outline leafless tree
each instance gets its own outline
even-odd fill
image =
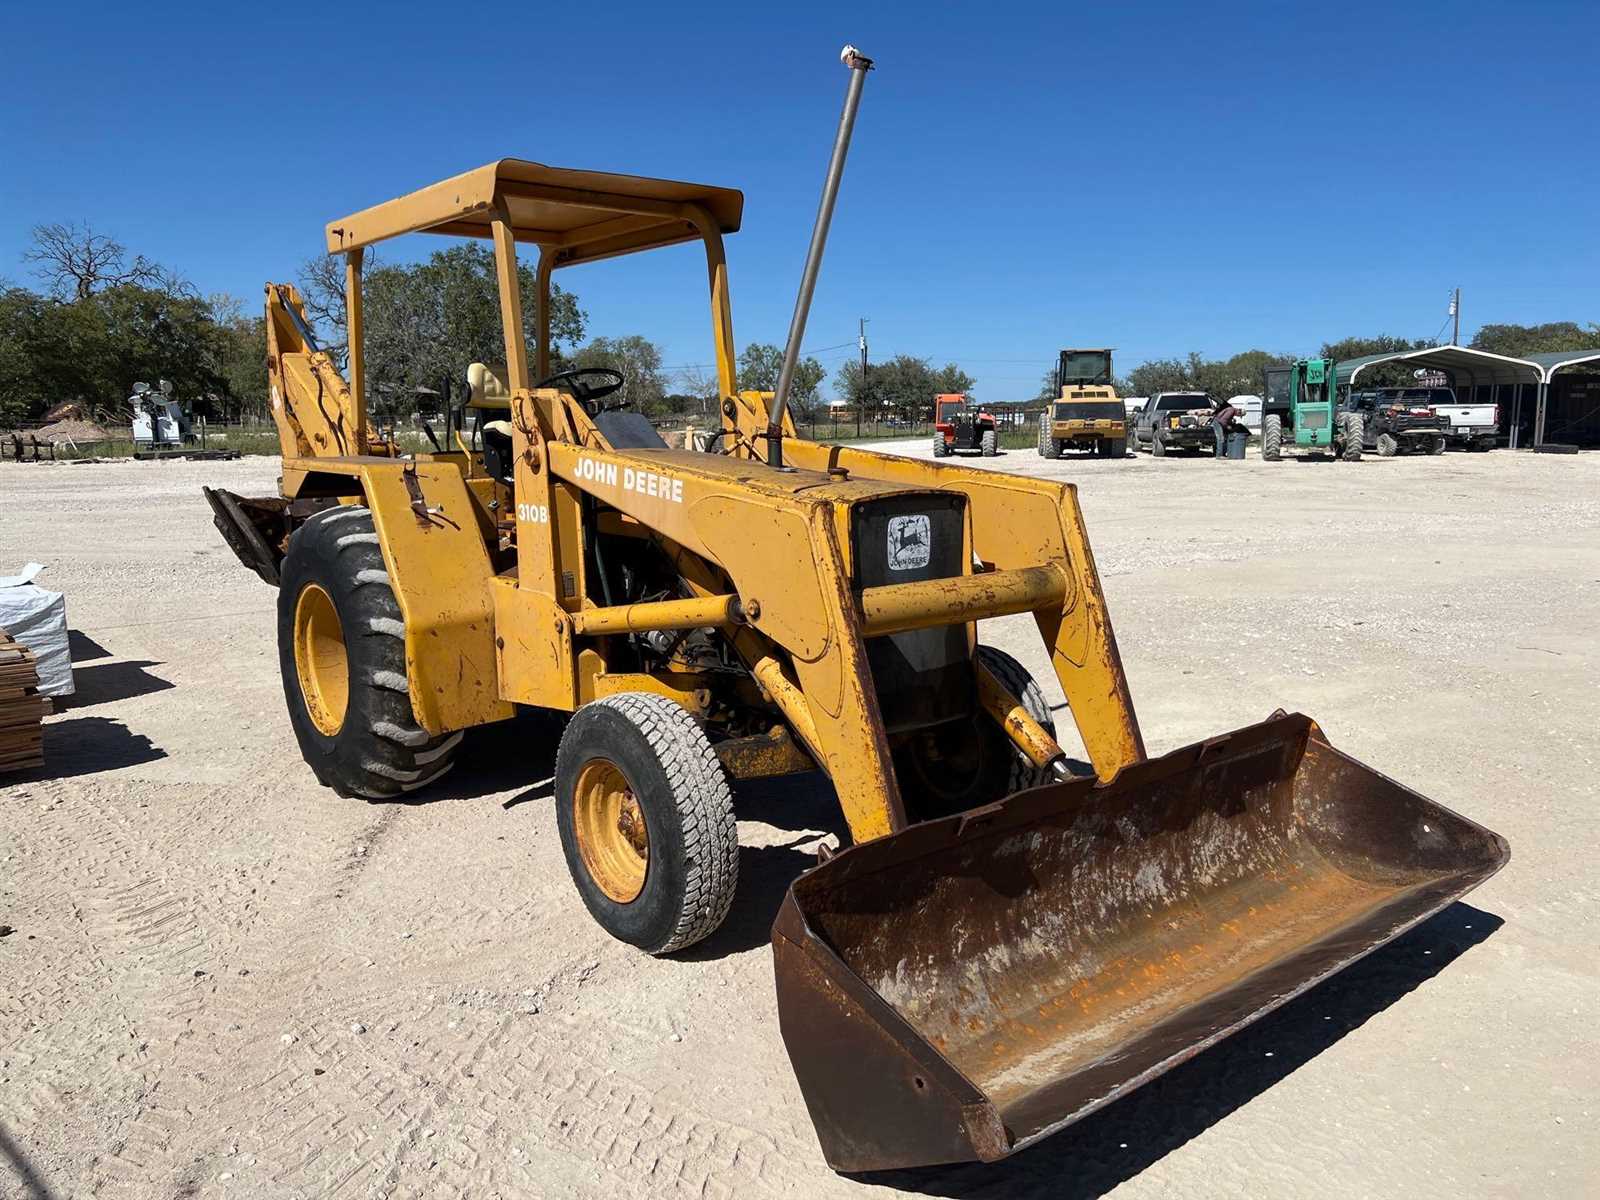
[[[342,368],[347,359],[347,309],[345,285],[345,261],[342,255],[320,254],[302,262],[297,279],[307,317],[323,338],[323,348]],[[364,269],[369,271],[377,267],[377,257],[369,247],[364,260]]]
[[[711,406],[718,398],[720,386],[718,377],[714,369],[700,364],[692,364],[678,369],[675,379],[677,388],[684,394],[695,397],[700,403],[701,415],[706,416],[711,410]]]
[[[130,284],[180,291],[193,291],[188,284],[140,256],[129,259],[127,249],[112,237],[95,233],[87,224],[52,223],[36,226],[32,229],[33,246],[22,255],[55,296],[62,299],[83,300],[105,287]]]

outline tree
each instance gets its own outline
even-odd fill
[[[664,416],[670,411],[665,402],[665,382],[661,367],[660,348],[639,334],[615,338],[597,337],[573,354],[573,365],[577,367],[606,367],[619,371],[623,377],[623,387],[613,398],[648,416]]]
[[[1236,354],[1226,360],[1208,360],[1195,350],[1182,359],[1173,358],[1152,360],[1133,368],[1126,380],[1118,383],[1119,395],[1146,396],[1165,391],[1203,391],[1219,399],[1225,399],[1235,395],[1257,393],[1263,385],[1263,373],[1266,368],[1287,365],[1293,361],[1292,356],[1253,349]]]
[[[1334,342],[1324,343],[1320,352],[1321,357],[1342,361],[1367,355],[1403,352],[1427,347],[1430,343],[1423,340],[1411,340],[1386,334],[1367,337],[1347,337]]]
[[[393,419],[413,412],[417,387],[440,389],[448,382],[458,397],[467,366],[474,361],[501,363],[506,357],[493,254],[481,241],[467,241],[433,253],[421,263],[376,266],[363,271],[364,359],[373,412]],[[344,264],[335,256],[323,256],[303,264],[299,278],[308,313],[327,339],[326,347],[338,362],[345,360]],[[566,367],[568,350],[582,339],[587,319],[572,293],[551,285],[551,370]],[[537,349],[536,281],[532,268],[519,262],[519,283],[523,296],[523,333],[531,356]]]
[[[695,364],[679,368],[674,379],[679,393],[686,400],[685,411],[695,411],[705,417],[713,416],[720,391],[719,379],[715,370],[707,366]]]
[[[212,302],[186,292],[160,290],[136,284],[114,284],[68,303],[15,287],[0,295],[0,411],[6,424],[37,418],[50,405],[66,399],[81,402],[92,412],[123,420],[128,415],[126,401],[135,382],[171,381],[180,400],[203,405],[212,394],[226,398],[234,391],[225,370],[228,355],[227,326],[218,322]],[[263,333],[254,360],[254,395],[264,392],[265,346]],[[242,367],[232,376],[243,384],[247,378]]]
[[[99,310],[100,326],[94,333],[101,339],[101,395],[111,392],[123,399],[131,394],[133,384],[140,380],[155,386],[161,378],[173,382],[176,396],[193,401],[227,388],[219,370],[216,326],[209,303],[198,297],[131,284],[119,284],[105,289],[88,302]]]
[[[416,387],[439,388],[446,379],[458,380],[472,361],[503,362],[506,357],[492,250],[480,242],[470,241],[437,251],[421,263],[376,266],[369,250],[363,274],[364,356],[368,379],[393,416],[409,412]],[[348,360],[345,266],[341,255],[321,255],[303,263],[298,280],[308,315],[324,338],[324,347],[342,367]],[[581,340],[587,319],[572,294],[553,284],[551,291],[551,369],[564,365],[563,350]],[[537,347],[536,280],[532,269],[519,261],[519,285],[523,294],[524,336],[531,354]]]
[[[933,374],[933,383],[936,393],[947,394],[971,394],[975,385],[975,379],[954,363],[948,363]]]
[[[1590,323],[1585,327],[1569,320],[1529,326],[1513,324],[1493,324],[1481,326],[1469,344],[1471,348],[1512,357],[1523,357],[1532,353],[1591,350],[1600,349],[1600,324]]]
[[[1190,363],[1199,356],[1192,353],[1188,360],[1174,358],[1150,360],[1132,369],[1128,374],[1129,395],[1151,396],[1159,392],[1194,390],[1200,386]]]
[[[1292,356],[1253,349],[1236,354],[1225,360],[1204,362],[1197,374],[1201,388],[1214,397],[1224,399],[1243,394],[1261,394],[1264,384],[1264,373],[1267,369],[1288,366],[1294,361]]]
[[[48,307],[53,303],[24,288],[8,287],[0,294],[0,428],[9,428],[34,418],[46,408],[53,394],[42,355]]]
[[[347,364],[347,312],[345,282],[345,264],[342,256],[331,254],[319,254],[303,262],[296,277],[307,318],[320,335],[322,347],[342,370]],[[364,258],[364,271],[375,271],[379,266],[376,255],[369,247]]]
[[[835,390],[850,403],[872,411],[895,406],[908,418],[920,418],[931,413],[935,394],[951,390],[970,392],[973,380],[954,363],[935,371],[928,360],[909,355],[899,355],[884,362],[869,366],[864,387],[860,363],[852,360],[845,363],[835,376]],[[965,387],[950,388],[950,384],[965,384]]]
[[[211,304],[216,324],[215,333],[217,368],[222,384],[220,411],[214,411],[212,415],[233,418],[247,416],[265,419],[268,413],[268,393],[266,373],[266,328],[264,316],[245,316],[242,302],[232,296],[221,295],[212,297]]]
[[[82,301],[106,287],[126,285],[153,287],[170,286],[177,281],[140,255],[128,261],[126,248],[113,238],[95,233],[87,224],[51,223],[35,226],[32,231],[33,244],[22,256],[24,261],[35,265],[35,273],[44,281],[49,292],[58,299]]]
[[[1059,391],[1057,377],[1057,368],[1053,365],[1043,374],[1035,400],[1053,401],[1059,397]],[[1119,395],[1122,393],[1119,387]]]
[[[783,348],[771,344],[751,343],[740,353],[737,366],[738,385],[743,390],[776,391],[784,354]],[[790,405],[796,413],[807,414],[818,403],[820,386],[825,376],[825,370],[817,359],[808,356],[797,361],[791,384]]]
[[[1336,342],[1324,343],[1321,349],[1321,357],[1334,359],[1341,362],[1368,355],[1399,353],[1432,347],[1432,340],[1425,338],[1413,340],[1387,334],[1366,337],[1347,337]],[[1413,382],[1412,372],[1416,368],[1397,363],[1382,364],[1361,373],[1362,386],[1404,386]]]

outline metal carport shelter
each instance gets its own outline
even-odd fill
[[[1545,356],[1515,358],[1455,345],[1448,345],[1418,350],[1362,356],[1337,363],[1337,383],[1339,387],[1354,386],[1369,368],[1386,363],[1405,363],[1449,373],[1454,383],[1474,390],[1480,386],[1492,386],[1497,404],[1499,387],[1507,385],[1534,385],[1537,390],[1537,406],[1534,427],[1534,446],[1543,444],[1548,376],[1545,365],[1537,360]],[[1521,395],[1519,386],[1509,426],[1511,448],[1517,448]],[[1561,366],[1571,365],[1571,361],[1600,356],[1600,352],[1577,352],[1561,357]]]
[[[1574,373],[1573,368],[1588,367],[1590,375],[1600,371],[1600,349],[1529,353],[1527,359],[1540,365],[1543,375],[1540,386],[1535,429],[1535,446],[1545,443],[1546,418],[1551,386],[1558,372]],[[1592,428],[1588,432],[1600,432],[1595,426],[1600,426],[1600,411],[1592,410],[1575,421],[1567,422],[1566,431],[1570,434],[1586,424]],[[1587,389],[1592,399],[1597,388],[1594,381],[1590,381]],[[1563,376],[1562,382],[1567,382],[1567,376]],[[1570,393],[1565,397],[1571,399]]]

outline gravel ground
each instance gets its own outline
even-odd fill
[[[1157,753],[1286,708],[1313,714],[1338,747],[1510,838],[1513,863],[1464,902],[1258,1025],[1087,1121],[1006,1163],[844,1180],[824,1167],[777,1032],[766,930],[785,886],[837,823],[826,785],[812,777],[741,789],[741,893],[728,926],[686,956],[657,962],[609,940],[589,921],[565,873],[549,799],[550,748],[538,722],[478,732],[446,788],[412,804],[342,802],[318,787],[296,754],[277,679],[272,592],[237,565],[212,528],[200,484],[271,493],[277,462],[0,465],[0,573],[37,558],[69,600],[80,696],[47,724],[48,771],[0,785],[0,992],[0,1191],[9,1196],[867,1196],[898,1190],[936,1196],[1578,1196],[1600,1192],[1600,906],[1595,733],[1600,712],[1600,456],[1470,455],[1338,463],[1042,459],[1018,451],[972,465],[1076,480],[1148,745]],[[1006,619],[983,631],[1041,673],[1047,662],[1026,620]]]

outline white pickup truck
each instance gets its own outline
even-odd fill
[[[1411,387],[1402,389],[1382,389],[1402,402],[1430,406],[1436,411],[1448,442],[1471,449],[1490,449],[1497,443],[1499,420],[1499,405],[1492,403],[1461,403],[1450,387]]]

